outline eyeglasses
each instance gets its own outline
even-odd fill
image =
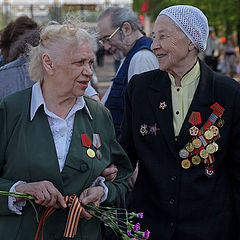
[[[104,45],[105,42],[110,41],[113,37],[120,29],[120,27],[118,27],[110,36],[106,36],[101,39],[98,40],[101,45]]]

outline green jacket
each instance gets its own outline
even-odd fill
[[[93,182],[110,163],[115,163],[118,168],[118,174],[113,183],[107,182],[106,184],[109,190],[108,197],[104,205],[114,205],[118,197],[118,193],[115,185],[118,185],[124,194],[127,188],[127,179],[131,173],[131,165],[125,153],[116,140],[111,115],[105,107],[90,98],[85,97],[86,103],[92,115],[93,119],[91,120],[85,108],[76,112],[71,143],[64,167],[60,174],[54,142],[49,124],[42,105],[38,110],[32,121],[30,119],[31,88],[25,90],[9,96],[1,100],[0,105],[0,190],[8,191],[15,182],[21,180],[28,182],[33,182],[45,180],[52,182],[57,189],[64,195],[70,195],[75,194],[80,195],[83,190],[90,186]],[[22,215],[17,215],[10,212],[8,208],[8,197],[4,196],[0,196],[0,240],[33,240],[38,226],[32,206],[29,203],[23,208]],[[48,218],[44,228],[44,240],[62,239],[64,229],[67,215],[67,211],[60,209]],[[80,219],[77,235],[74,239],[89,240],[101,239],[100,226],[100,222],[94,218],[88,221]],[[86,154],[87,148],[82,146],[81,133],[87,133],[92,140],[93,133],[98,133],[102,142],[100,149],[103,159],[91,158]],[[38,206],[37,207],[41,213],[42,207]],[[96,150],[92,145],[92,149]]]

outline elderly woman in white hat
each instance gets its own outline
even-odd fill
[[[59,204],[63,208],[73,206],[66,200],[71,196],[84,204],[92,204],[98,206],[101,202],[108,206],[114,204],[121,193],[126,191],[128,177],[131,173],[131,165],[126,155],[116,140],[114,129],[110,112],[99,103],[88,97],[83,96],[93,73],[92,66],[94,59],[90,35],[78,25],[78,21],[69,23],[49,25],[44,28],[40,35],[40,44],[36,47],[32,47],[29,56],[30,60],[29,69],[31,78],[36,81],[33,87],[3,98],[0,103],[0,190],[26,193],[30,194],[36,198],[35,202],[40,214],[47,207],[52,207],[57,209],[46,221],[43,231],[44,240],[51,240],[67,238],[83,240],[101,239],[101,233],[100,222],[84,210],[78,212],[75,204],[68,221],[68,213],[67,209],[59,209]],[[22,199],[0,196],[0,230],[1,240],[17,239],[33,240],[38,226],[32,205]],[[116,164],[118,173],[114,182],[108,182],[100,175],[110,164]],[[36,234],[35,239],[42,239],[41,235]]]
[[[186,5],[177,5],[162,10],[156,20],[153,30],[153,40],[152,49],[158,59],[160,70],[156,70],[137,75],[132,78],[126,92],[126,101],[124,119],[121,130],[120,142],[134,165],[139,159],[139,174],[132,195],[132,210],[137,211],[142,210],[145,216],[141,224],[150,228],[152,240],[166,239],[181,240],[203,240],[207,239],[216,240],[240,239],[239,225],[240,213],[240,93],[240,85],[232,79],[213,72],[205,63],[198,59],[198,53],[205,50],[209,30],[207,18],[198,8]]]

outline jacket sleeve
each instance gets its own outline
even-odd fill
[[[6,108],[4,102],[4,100],[1,100],[0,103],[0,190],[3,191],[9,191],[9,190],[14,183],[14,181],[6,179],[4,179],[2,175],[4,166],[6,161],[5,156],[5,152],[7,148],[8,143],[7,128],[7,113]],[[8,208],[8,197],[6,196],[1,196],[0,194],[0,215],[4,215],[11,214],[11,213]]]
[[[121,125],[121,134],[119,140],[119,142],[129,157],[134,168],[136,167],[137,160],[137,154],[135,150],[133,134],[132,118],[133,110],[132,101],[133,95],[132,97],[133,84],[135,88],[134,82],[137,77],[138,76],[133,76],[133,77],[127,87],[125,94],[125,103],[123,121]]]
[[[128,184],[127,181],[128,177],[132,174],[132,167],[127,155],[126,154],[116,139],[115,132],[112,120],[111,114],[107,109],[108,120],[109,122],[107,123],[109,127],[109,142],[110,146],[111,162],[115,164],[116,165],[118,169],[118,173],[116,179],[112,182],[105,182],[108,188],[108,195],[107,199],[103,203],[103,205],[114,205],[116,202],[119,195],[116,185],[118,185],[118,186],[120,190],[123,195],[126,193]]]

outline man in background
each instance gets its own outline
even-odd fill
[[[101,102],[109,109],[112,115],[117,138],[120,134],[120,126],[122,121],[124,104],[124,95],[126,86],[133,75],[159,68],[157,59],[150,49],[152,42],[152,40],[144,35],[138,22],[138,19],[129,8],[111,7],[101,13],[98,18],[98,25],[99,39],[106,51],[110,51],[113,55],[115,59],[121,60],[121,63],[116,74],[115,78],[112,79],[112,84],[103,97]]]

